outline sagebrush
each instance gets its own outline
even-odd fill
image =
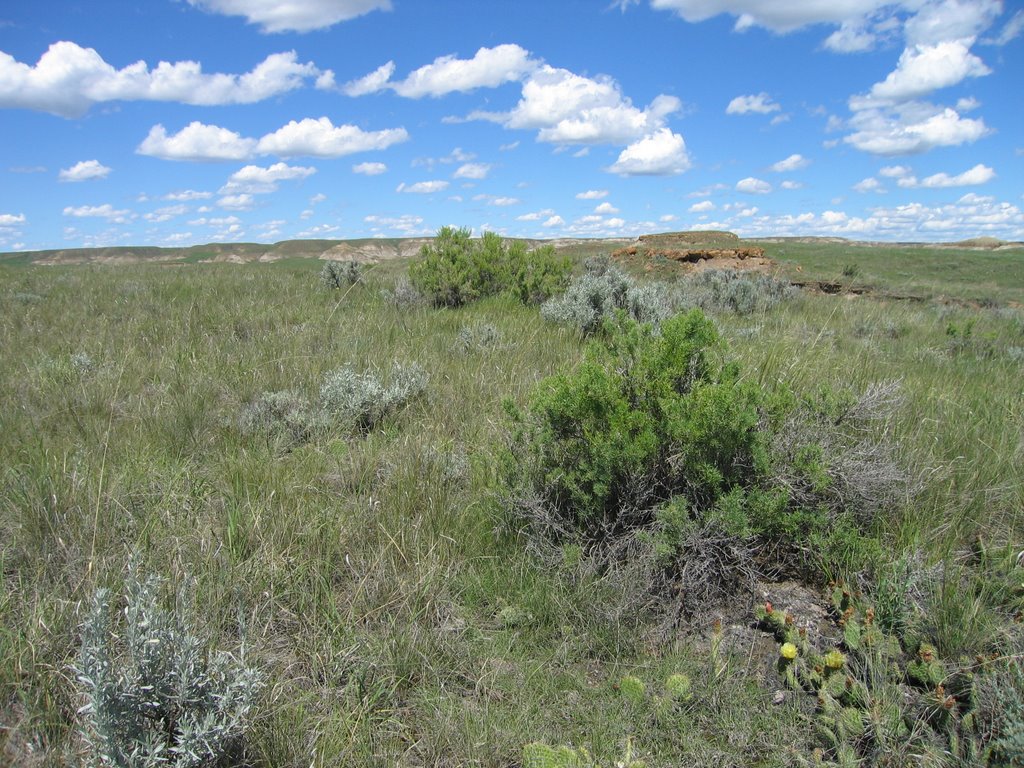
[[[244,644],[235,653],[210,649],[197,633],[192,616],[185,610],[186,594],[180,591],[172,608],[165,608],[160,601],[161,580],[154,576],[142,578],[131,568],[125,583],[123,621],[112,621],[112,594],[106,589],[97,590],[82,632],[82,643],[76,673],[85,702],[80,711],[83,721],[83,735],[97,764],[114,768],[154,768],[159,765],[180,768],[213,765],[233,752],[244,733],[263,683],[263,674],[246,662]]]

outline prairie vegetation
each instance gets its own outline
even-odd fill
[[[574,278],[552,254],[533,254],[496,240],[466,258],[437,261],[441,240],[415,261],[324,272],[320,262],[46,267],[0,264],[0,763],[21,765],[520,766],[888,764],[942,766],[1019,764],[1024,751],[1021,535],[1024,531],[1024,326],[1015,279],[980,278],[994,254],[977,253],[977,268],[929,270],[922,258],[835,245],[769,244],[770,255],[820,279],[869,281],[880,289],[922,288],[917,302],[809,294],[768,278],[709,275],[657,285],[574,255]]]

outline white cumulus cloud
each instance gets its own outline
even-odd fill
[[[124,223],[134,216],[132,212],[126,209],[115,209],[111,204],[105,204],[98,206],[89,206],[87,205],[75,207],[70,206],[63,208],[63,215],[78,218],[103,218],[115,223]]]
[[[884,177],[889,178],[898,178],[910,175],[912,174],[912,169],[907,166],[896,165],[894,166],[886,166],[880,169],[879,174]]]
[[[302,87],[308,79],[319,79],[324,73],[312,63],[300,64],[294,51],[269,55],[251,71],[243,74],[203,73],[201,64],[193,61],[160,62],[151,70],[145,61],[139,61],[119,70],[108,64],[96,50],[82,47],[70,41],[59,41],[52,44],[35,65],[23,64],[0,50],[0,107],[33,109],[67,117],[81,117],[94,103],[141,100],[172,102],[201,106],[254,103]]]
[[[370,176],[380,175],[387,172],[388,169],[386,164],[381,162],[363,162],[352,166],[352,171],[355,173]]]
[[[885,192],[883,185],[875,177],[868,177],[853,185],[853,189],[858,192],[863,193],[873,192],[880,193]]]
[[[9,227],[25,223],[26,222],[26,218],[24,214],[0,214],[0,227]]]
[[[662,129],[637,141],[623,149],[615,163],[608,170],[623,176],[644,175],[671,175],[681,173],[687,170],[691,164],[683,137],[666,128]]]
[[[293,120],[275,132],[266,135],[259,140],[257,150],[261,154],[272,154],[284,157],[305,156],[332,158],[359,152],[384,149],[390,146],[408,140],[408,134],[404,128],[364,131],[356,126],[346,124],[335,126],[327,116],[318,119],[306,118],[300,121]]]
[[[162,124],[153,125],[146,138],[136,150],[139,154],[174,160],[205,161],[223,161],[248,159],[255,150],[258,142],[254,139],[244,138],[239,134],[228,129],[195,121],[175,134],[169,135]]]
[[[538,221],[544,218],[553,216],[556,212],[552,209],[544,209],[544,210],[523,214],[516,217],[516,220],[521,221]]]
[[[396,190],[398,192],[421,194],[427,194],[439,192],[448,188],[449,182],[445,180],[430,180],[407,185],[404,182],[399,184]]]
[[[899,186],[907,188],[944,188],[982,185],[994,179],[996,175],[994,169],[983,164],[978,164],[968,170],[956,175],[952,175],[942,172],[931,175],[919,181],[915,176],[911,175],[901,177],[898,182]]]
[[[182,215],[187,212],[187,207],[182,204],[171,206],[165,206],[143,215],[144,220],[154,223],[162,223]]]
[[[781,106],[773,101],[767,93],[762,92],[754,95],[743,95],[733,98],[728,105],[726,109],[726,114],[746,114],[750,113],[767,114],[781,110]]]
[[[895,70],[888,75],[884,81],[877,83],[871,88],[870,97],[878,101],[894,102],[917,98],[928,94],[935,90],[952,86],[967,78],[979,77],[990,74],[991,70],[976,56],[969,52],[969,41],[959,40],[950,40],[931,45],[917,45],[904,51],[900,57]]]
[[[255,165],[247,165],[231,175],[226,183],[218,192],[222,195],[230,195],[246,193],[253,194],[267,194],[276,191],[279,182],[287,180],[304,179],[316,173],[316,169],[312,167],[290,166],[283,162],[279,162],[266,168]]]
[[[102,179],[109,175],[112,169],[103,165],[98,160],[89,160],[79,162],[67,169],[61,169],[58,176],[60,181],[69,182],[80,182],[93,179]]]
[[[775,172],[789,172],[801,169],[809,165],[810,161],[800,154],[793,154],[788,157],[773,164],[770,169]]]
[[[849,122],[854,131],[842,140],[865,152],[885,156],[921,153],[937,147],[961,145],[974,142],[988,133],[989,129],[981,118],[975,119],[964,118],[956,110],[918,102],[910,102],[891,108],[871,108],[856,111]]]
[[[188,190],[170,193],[163,196],[163,199],[169,201],[178,201],[185,202],[203,199],[208,199],[212,197],[212,193],[204,191]]]
[[[292,31],[303,32],[326,28],[377,10],[391,10],[391,0],[287,0],[283,2],[279,0],[188,0],[189,4],[206,11],[224,15],[245,17],[248,23],[260,25],[263,32],[271,33]]]
[[[752,177],[748,177],[738,181],[735,187],[736,191],[751,194],[769,194],[772,190],[772,186],[768,182]]]
[[[490,164],[480,163],[467,163],[460,166],[453,175],[453,178],[460,179],[482,180],[486,178],[491,168]]]
[[[547,228],[559,226],[563,226],[565,223],[564,219],[560,215],[555,215],[550,217],[543,222],[542,226]]]
[[[861,23],[845,21],[841,24],[840,28],[828,36],[824,42],[824,46],[835,53],[856,53],[866,51],[873,48],[877,40],[876,35]]]
[[[514,44],[503,44],[491,48],[481,47],[471,59],[460,59],[453,55],[442,56],[412,72],[402,81],[390,82],[386,79],[379,83],[380,87],[391,87],[398,95],[409,98],[437,97],[454,92],[464,92],[486,87],[496,87],[505,83],[519,80],[539,66],[526,49]],[[378,81],[383,67],[366,77],[377,75]]]
[[[689,212],[694,213],[703,213],[712,211],[716,209],[716,205],[709,199],[690,205]]]
[[[342,86],[342,92],[351,97],[357,97],[384,90],[395,70],[395,64],[392,60],[388,62],[367,75],[349,82]]]
[[[619,209],[618,209],[608,202],[605,202],[600,204],[595,208],[594,213],[599,214],[614,214],[619,213]]]
[[[578,193],[575,195],[576,199],[587,200],[603,199],[608,196],[609,192],[608,190],[588,190],[583,192]]]
[[[644,109],[637,108],[622,93],[617,83],[607,76],[585,77],[567,70],[544,65],[530,75],[523,83],[521,99],[511,111],[506,113],[474,112],[468,118],[490,120],[511,129],[537,130],[539,141],[561,144],[626,144],[648,136],[663,126],[668,115],[681,109],[681,102],[675,97],[660,94]]]
[[[737,17],[736,28],[741,30],[754,26],[761,26],[777,32],[788,32],[808,25],[824,23],[839,24],[848,20],[860,18],[890,3],[889,0],[650,0],[653,8],[673,11],[688,22],[700,22],[724,13]]]
[[[217,205],[224,209],[241,211],[250,210],[255,204],[255,197],[250,193],[236,194],[226,195],[222,197],[217,201]]]

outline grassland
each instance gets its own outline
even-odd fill
[[[772,649],[734,644],[711,650],[711,621],[748,626],[743,614],[710,614],[678,633],[654,633],[644,619],[601,611],[615,585],[567,577],[537,561],[517,532],[502,524],[498,470],[505,432],[504,398],[522,404],[543,377],[572,369],[583,353],[580,337],[507,298],[490,299],[455,311],[391,306],[380,294],[408,265],[389,261],[347,291],[326,291],[317,283],[318,262],[296,258],[271,264],[90,267],[0,266],[0,526],[0,763],[65,766],[83,757],[76,727],[81,700],[72,670],[88,599],[99,585],[119,587],[129,558],[176,583],[193,583],[202,630],[222,645],[237,644],[242,616],[250,655],[269,678],[242,759],[251,766],[519,766],[524,744],[537,740],[586,746],[601,765],[613,765],[627,742],[652,765],[795,765],[815,747],[809,703],[798,695],[773,705]],[[745,376],[762,383],[785,382],[799,392],[899,379],[906,399],[892,430],[902,458],[922,489],[873,523],[877,553],[851,559],[863,568],[836,577],[868,579],[902,557],[942,582],[921,594],[936,638],[953,654],[987,652],[1015,633],[1012,617],[997,596],[964,590],[973,541],[1019,544],[1024,528],[1024,316],[1010,305],[1024,295],[1024,265],[1019,252],[946,252],[769,243],[769,255],[812,279],[857,280],[883,293],[916,295],[918,302],[807,295],[761,314],[715,318]],[[430,375],[429,394],[365,436],[332,431],[297,447],[244,432],[238,424],[245,406],[266,391],[294,390],[313,397],[323,374],[344,364],[385,371],[394,360],[420,363]],[[652,690],[677,671],[693,679],[694,699],[670,716],[624,701],[617,684],[625,674],[639,677]],[[456,344],[460,329],[485,323],[498,329],[497,345],[467,350]]]

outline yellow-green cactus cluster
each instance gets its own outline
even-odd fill
[[[824,662],[827,669],[835,671],[840,669],[846,664],[846,658],[844,654],[837,649],[834,649],[825,654],[824,658]]]
[[[677,702],[683,702],[689,699],[691,695],[691,679],[686,675],[681,673],[677,673],[669,676],[666,681],[665,686],[666,692],[671,699]]]
[[[634,676],[625,676],[619,681],[618,690],[622,696],[632,703],[637,704],[643,701],[646,690],[644,683],[638,678]]]
[[[908,664],[907,671],[907,677],[911,683],[923,688],[931,689],[943,682],[946,677],[946,669],[938,657],[937,650],[932,644],[922,643],[918,649],[915,659]]]
[[[588,752],[584,748],[576,749],[564,745],[553,747],[537,741],[524,746],[522,764],[523,768],[593,768],[593,762]]]
[[[588,751],[583,748],[574,748],[563,745],[553,747],[540,742],[534,742],[523,746],[522,768],[598,768]],[[646,761],[633,757],[633,750],[631,741],[627,741],[622,760],[615,761],[616,768],[647,768]]]

